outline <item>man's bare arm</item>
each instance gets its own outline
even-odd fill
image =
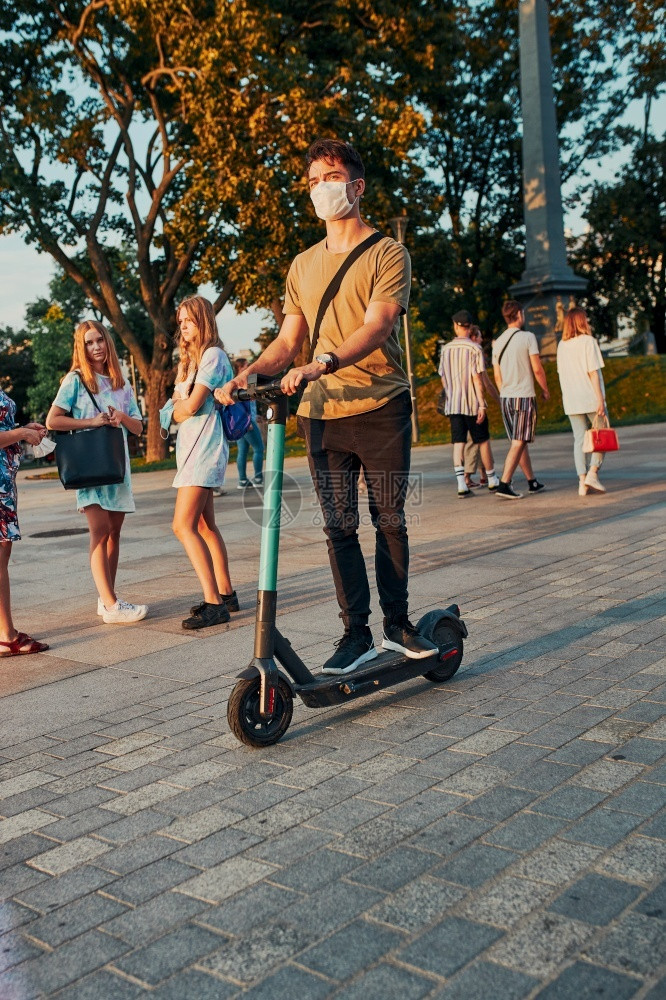
[[[493,369],[496,386],[498,391],[501,392],[502,386],[502,382],[501,371],[499,365],[493,364]]]
[[[350,366],[363,359],[385,343],[389,337],[402,308],[396,303],[375,302],[370,304],[365,313],[363,325],[353,332],[335,352],[341,369]],[[324,367],[314,360],[310,365],[292,369],[282,381],[282,390],[288,395],[294,394],[302,382],[316,381],[323,373]]]
[[[489,374],[485,371],[481,375],[486,390],[499,405],[500,401],[500,396],[498,390],[495,385],[491,380],[488,375]]]
[[[547,401],[550,397],[545,372],[539,355],[535,354],[530,356],[530,362],[535,377],[541,388],[544,400]]]
[[[214,391],[215,398],[226,406],[233,402],[231,395],[234,389],[247,387],[247,379],[250,374],[254,373],[266,375],[274,375],[284,370],[294,359],[298,353],[308,333],[308,325],[303,315],[288,314],[284,319],[277,338],[269,344],[256,361],[251,364],[232,380],[222,387]]]

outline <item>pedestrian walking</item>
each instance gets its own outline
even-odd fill
[[[540,359],[537,339],[533,333],[524,329],[525,315],[520,302],[509,300],[502,305],[502,314],[508,328],[493,343],[492,360],[496,384],[500,394],[503,420],[510,445],[505,461],[501,482],[495,496],[503,499],[520,499],[523,495],[512,488],[512,477],[519,464],[528,482],[528,494],[535,494],[544,490],[544,484],[538,481],[534,474],[528,446],[534,440],[537,416],[537,407],[534,380],[538,381],[545,402],[550,398],[546,376]]]
[[[97,614],[108,624],[127,624],[142,620],[148,612],[148,605],[132,603],[118,599],[115,586],[119,559],[121,531],[126,514],[136,510],[131,485],[130,461],[127,440],[128,432],[139,436],[143,429],[143,419],[131,386],[122,373],[113,340],[107,328],[95,320],[85,320],[76,327],[74,334],[74,347],[70,371],[64,378],[47,416],[47,428],[59,431],[82,430],[106,425],[122,428],[125,452],[125,477],[121,484],[80,489],[76,491],[76,508],[86,516],[90,538],[90,567],[98,595]]]
[[[473,326],[472,315],[466,310],[459,310],[452,318],[455,337],[441,348],[439,372],[446,397],[445,412],[450,421],[454,471],[456,477],[458,498],[470,498],[473,494],[466,482],[464,464],[464,449],[469,434],[473,443],[479,446],[482,460],[487,471],[488,489],[494,492],[499,488],[499,478],[495,475],[493,455],[490,444],[484,381],[485,363],[482,348],[471,340],[469,335]]]
[[[263,473],[264,445],[262,435],[257,420],[257,405],[253,399],[250,403],[251,417],[251,426],[247,433],[237,441],[237,458],[236,462],[238,474],[238,482],[237,489],[243,490],[251,485],[259,486],[263,485]],[[247,358],[237,359],[234,365],[235,376],[239,374],[247,368],[248,364]],[[248,451],[252,447],[253,477],[251,483],[247,476],[247,463]]]
[[[479,444],[473,441],[470,432],[468,432],[464,450],[464,470],[466,486],[471,489],[488,486],[487,472],[481,459]],[[500,397],[494,384],[489,378],[486,369],[481,373],[486,399],[490,394],[499,405]],[[469,335],[469,339],[483,350],[483,339],[481,330],[478,325],[472,325]],[[478,482],[472,478],[480,469],[480,477]],[[484,364],[486,360],[484,352]]]
[[[557,348],[557,369],[561,387],[564,412],[569,417],[574,437],[573,449],[575,466],[579,479],[579,496],[585,496],[590,490],[602,493],[607,491],[597,476],[604,459],[603,453],[591,453],[588,468],[583,447],[585,433],[596,417],[606,418],[607,414],[603,376],[601,370],[605,365],[597,340],[592,336],[587,316],[583,309],[578,307],[568,311],[564,319],[562,338]]]
[[[16,477],[22,455],[22,441],[34,446],[41,442],[46,432],[46,427],[40,423],[32,422],[20,427],[15,423],[16,407],[14,402],[4,391],[0,389],[0,657],[31,654],[48,650],[48,644],[35,639],[27,633],[17,631],[14,625],[11,608],[9,572],[9,563],[13,543],[21,539],[17,509],[17,494]]]
[[[347,673],[377,655],[369,625],[370,593],[364,558],[359,541],[358,476],[364,470],[370,514],[375,531],[375,571],[383,617],[383,646],[417,659],[436,655],[437,646],[420,636],[408,618],[408,540],[404,509],[410,463],[411,437],[411,404],[409,383],[402,367],[399,340],[400,318],[407,308],[410,288],[410,259],[403,245],[376,232],[360,218],[360,201],[365,191],[365,172],[361,157],[349,143],[321,138],[312,144],[307,155],[307,179],[316,214],[326,223],[326,238],[296,257],[288,273],[283,323],[279,334],[254,363],[216,395],[229,404],[233,388],[246,386],[248,373],[275,375],[292,362],[310,332],[310,358],[307,364],[291,369],[282,380],[282,391],[291,396],[305,388],[298,412],[306,443],[310,469],[323,513],[329,556],[344,633],[322,669],[327,673]],[[330,303],[317,322],[322,301]],[[340,284],[336,292],[332,280],[338,275]]]
[[[229,622],[231,611],[239,611],[238,597],[231,584],[226,546],[216,524],[213,491],[224,483],[229,451],[229,445],[223,432],[221,416],[214,403],[213,390],[232,379],[232,369],[219,337],[212,302],[200,296],[184,299],[178,308],[177,317],[180,334],[180,356],[172,400],[173,405],[172,418],[178,426],[176,445],[177,473],[172,485],[178,490],[172,526],[174,533],[185,549],[203,591],[203,601],[191,608],[190,615],[181,622],[184,629],[192,630]]]

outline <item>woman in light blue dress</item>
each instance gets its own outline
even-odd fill
[[[121,484],[76,490],[77,509],[86,515],[90,536],[90,568],[98,593],[97,613],[107,624],[125,624],[141,620],[147,615],[147,605],[137,605],[118,600],[115,585],[118,564],[120,534],[126,513],[135,511],[131,485],[127,433],[140,434],[143,429],[143,421],[132,388],[123,376],[111,335],[101,323],[93,320],[85,320],[75,328],[73,357],[70,372],[65,376],[47,417],[47,428],[58,431],[82,430],[106,425],[122,428],[125,441],[125,478]]]
[[[229,621],[229,612],[239,610],[236,594],[231,585],[226,547],[215,521],[213,490],[224,483],[229,447],[223,432],[221,416],[214,403],[213,390],[232,379],[231,365],[220,341],[212,304],[203,297],[195,296],[182,301],[177,316],[180,334],[180,358],[173,395],[173,419],[178,425],[176,448],[177,474],[172,485],[178,489],[172,529],[184,547],[202,587],[204,601],[191,609],[191,615],[182,622],[184,629],[199,629]]]

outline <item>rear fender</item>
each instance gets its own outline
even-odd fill
[[[439,609],[428,612],[417,622],[417,629],[420,634],[432,641],[435,630],[441,621],[446,621],[464,640],[468,635],[468,631],[464,621],[459,616],[459,609],[457,605],[452,605],[445,609]]]

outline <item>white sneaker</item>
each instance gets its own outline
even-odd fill
[[[606,489],[599,480],[596,472],[589,471],[586,476],[584,482],[585,485],[596,492],[605,493]]]
[[[105,607],[101,598],[98,596],[97,607],[97,615],[102,617],[105,611]]]
[[[105,608],[102,615],[104,623],[119,624],[133,623],[141,620],[146,617],[148,610],[148,606],[144,605],[136,605],[123,601],[118,600],[114,606],[110,609]]]

